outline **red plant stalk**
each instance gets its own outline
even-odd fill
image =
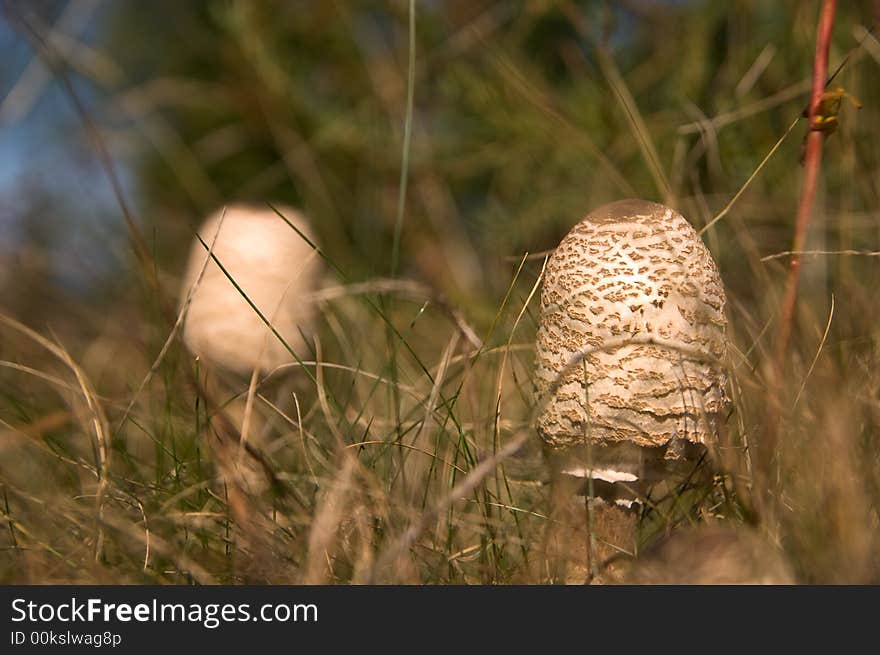
[[[808,113],[809,130],[807,136],[804,163],[804,179],[798,208],[794,238],[791,250],[795,253],[791,258],[782,302],[776,342],[775,378],[781,381],[784,371],[786,354],[794,320],[801,263],[799,253],[804,249],[814,202],[820,167],[824,134],[815,126],[815,119],[821,98],[826,86],[830,43],[837,4],[837,0],[824,0],[818,24],[812,83],[812,90]]]
[[[804,249],[818,181],[824,134],[817,129],[816,118],[826,84],[830,43],[837,0],[823,0],[817,31],[817,40],[813,71],[811,99],[808,108],[808,129],[804,159],[804,177],[798,209],[791,257],[784,290],[776,336],[774,357],[772,361],[764,428],[757,459],[755,472],[758,477],[759,500],[765,520],[772,525],[776,507],[777,489],[779,478],[777,443],[780,413],[782,409],[782,393],[787,352],[796,310],[801,262],[798,253]]]

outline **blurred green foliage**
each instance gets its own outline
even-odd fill
[[[812,61],[817,6],[807,2],[634,2],[510,1],[470,2],[417,2],[415,125],[402,253],[409,270],[461,301],[495,300],[510,276],[502,258],[549,248],[588,210],[608,200],[632,195],[661,200],[635,136],[598,62],[597,49],[607,47],[637,105],[672,186],[673,201],[699,228],[733,196],[805,104]],[[161,147],[147,148],[138,165],[146,216],[183,215],[191,224],[218,204],[236,199],[289,201],[311,215],[327,252],[356,277],[387,274],[398,189],[407,74],[407,7],[405,2],[121,2],[117,4],[110,49],[138,91],[139,120],[154,125]],[[826,173],[828,199],[857,213],[876,206],[877,184],[851,184],[854,175],[876,180],[878,95],[876,41],[871,46],[860,51],[836,80],[865,102],[862,112],[845,112],[843,133],[829,142]],[[731,216],[746,223],[766,252],[785,249],[798,190],[799,129],[761,174]],[[872,2],[860,1],[840,5],[831,60],[833,69],[857,43],[856,27],[872,25]],[[711,130],[682,132],[682,126],[749,107],[782,92],[783,100]],[[743,260],[727,224],[712,244],[725,270]]]
[[[402,248],[405,275],[421,279],[468,309],[482,326],[489,322],[511,276],[511,258],[551,248],[586,212],[608,200],[634,195],[672,203],[698,228],[710,221],[743,185],[807,102],[818,2],[699,1],[449,0],[417,3],[414,131]],[[92,51],[68,64],[93,119],[104,129],[113,155],[136,189],[143,227],[162,267],[176,275],[194,226],[220,204],[237,200],[288,202],[311,216],[326,253],[354,280],[388,274],[399,187],[407,86],[407,1],[244,1],[222,0],[92,3],[8,3],[42,18],[36,24],[46,31],[63,12],[102,10],[87,40]],[[840,130],[827,142],[823,208],[839,217],[813,223],[819,244],[828,249],[872,249],[875,233],[864,226],[878,198],[878,48],[876,36],[864,36],[879,11],[874,0],[840,3],[830,60],[832,70],[846,59],[846,66],[835,81],[864,103],[860,111],[844,106]],[[800,182],[799,151],[804,125],[797,126],[725,219],[705,235],[730,287],[744,302],[761,301],[754,282],[766,283],[768,266],[758,258],[788,247]],[[617,73],[640,114],[646,133],[635,130],[608,75]],[[69,216],[73,210],[47,180],[29,195]],[[836,271],[877,282],[876,267],[849,260]],[[666,194],[645,156],[644,141],[656,148],[661,176],[670,181]],[[123,227],[118,213],[104,223],[115,241]],[[20,222],[40,222],[41,209]],[[93,208],[78,207],[77,223]],[[89,282],[101,289],[100,270]],[[91,228],[84,239],[100,240]]]

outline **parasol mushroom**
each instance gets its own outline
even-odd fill
[[[266,488],[265,462],[244,457],[247,452],[256,457],[264,435],[257,434],[256,444],[248,440],[249,425],[257,419],[257,413],[252,410],[257,375],[268,373],[281,366],[295,361],[292,351],[302,359],[309,351],[306,338],[312,330],[317,308],[313,298],[321,272],[320,259],[315,250],[296,230],[314,243],[310,228],[302,215],[287,207],[272,208],[235,204],[214,212],[199,229],[199,239],[194,240],[181,287],[181,304],[187,310],[182,335],[187,348],[199,358],[207,372],[205,391],[210,399],[220,396],[221,382],[238,383],[237,395],[246,376],[251,379],[246,402],[223,403],[222,417],[236,427],[238,447],[217,450],[219,467],[251,493]],[[278,395],[282,398],[289,395],[289,379],[281,383]]]
[[[319,258],[312,247],[271,208],[238,204],[211,214],[199,230],[200,239],[209,246],[213,243],[213,254],[227,272],[229,278],[215,261],[208,261],[200,282],[199,277],[208,255],[206,248],[198,239],[194,241],[182,285],[182,302],[192,292],[183,330],[183,340],[192,353],[211,364],[241,375],[249,375],[254,371],[267,372],[294,359],[286,347],[272,332],[243,296],[242,291],[269,321],[291,349],[299,355],[308,351],[304,335],[309,333],[315,317],[315,306],[310,297],[315,290],[320,272]],[[313,242],[310,229],[304,217],[290,208],[281,207],[278,212]],[[235,288],[229,277],[240,287],[242,292]]]
[[[726,377],[722,364],[726,348],[725,292],[711,254],[687,221],[678,212],[657,203],[633,199],[610,203],[594,210],[568,233],[548,261],[542,290],[540,323],[537,337],[535,382],[540,405],[537,427],[552,472],[554,504],[563,504],[574,491],[587,496],[587,515],[599,548],[588,548],[588,562],[596,549],[599,561],[618,551],[632,551],[639,502],[649,487],[673,476],[682,465],[699,458],[714,441],[727,414]]]

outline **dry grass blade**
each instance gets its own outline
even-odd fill
[[[528,439],[533,438],[530,430],[526,430],[513,438],[493,455],[485,459],[470,471],[467,476],[452,489],[450,493],[424,513],[406,530],[406,532],[382,553],[377,560],[370,577],[370,583],[376,583],[415,542],[437,517],[445,511],[457,500],[467,496],[504,461],[521,449]]]
[[[719,213],[708,223],[697,232],[701,236],[712,227],[725,217],[777,151],[795,128],[800,120],[799,116],[793,121],[785,132],[774,145],[745,182],[731,199]]]
[[[102,518],[102,524],[142,544],[147,548],[152,548],[153,551],[175,563],[179,570],[191,576],[198,583],[204,585],[213,585],[218,584],[218,580],[201,565],[188,556],[182,553],[178,545],[170,543],[158,535],[152,534],[144,526],[144,530],[140,530],[130,522],[114,515],[108,514]]]
[[[41,60],[36,57],[30,61],[14,84],[0,103],[0,122],[7,125],[23,119],[36,103],[40,96],[51,81],[51,76]],[[101,4],[100,0],[74,0],[65,7],[55,24],[50,28],[47,40],[62,56],[68,57],[76,44],[72,39],[62,38],[80,31],[87,25]]]
[[[714,130],[718,130],[742,120],[765,112],[789,101],[799,97],[810,90],[810,81],[806,80],[785,88],[772,95],[733,111],[717,115],[707,120]],[[678,133],[684,135],[700,133],[703,129],[703,121],[696,121],[678,127]]]
[[[499,58],[497,64],[505,78],[509,81],[514,91],[535,107],[545,113],[565,131],[567,136],[575,140],[578,145],[584,148],[591,156],[595,157],[604,172],[614,184],[618,191],[627,196],[638,196],[637,192],[628,179],[587,133],[572,123],[567,116],[562,113],[540,89],[536,89],[532,83],[520,71],[504,58]]]
[[[831,304],[828,319],[818,347],[814,357],[803,380],[793,403],[793,409],[797,406],[811,375],[826,343],[834,315],[835,301],[833,294],[831,295]]]
[[[439,306],[474,348],[480,349],[483,344],[472,327],[465,320],[460,311],[449,305],[447,301],[424,284],[411,280],[377,278],[364,282],[330,287],[326,287],[309,295],[307,299],[317,301],[326,301],[353,295],[372,294],[396,294],[420,302],[427,300]]]
[[[95,439],[96,474],[98,483],[98,490],[96,496],[96,528],[97,532],[94,553],[95,562],[100,559],[103,548],[103,528],[101,522],[104,510],[104,498],[108,482],[108,475],[112,450],[109,443],[109,432],[106,416],[84,372],[64,348],[50,341],[11,317],[0,314],[0,322],[29,338],[50,352],[67,366],[74,375],[91,416],[91,423]]]
[[[762,257],[760,261],[764,262],[782,258],[796,256],[800,257],[805,256],[857,256],[876,257],[880,256],[880,251],[858,250],[847,250],[828,251],[818,250],[785,251]]]
[[[503,385],[505,372],[514,335],[533,298],[538,291],[544,276],[549,256],[546,256],[541,269],[521,309],[517,316],[511,329],[505,349],[504,349],[497,379],[495,401],[495,435],[501,435],[501,418]]]
[[[607,81],[624,112],[634,134],[651,173],[658,191],[663,198],[663,202],[669,204],[672,200],[672,190],[668,179],[663,169],[660,158],[643,118],[633,97],[609,53],[600,47],[596,50],[600,67]]]
[[[317,509],[309,535],[307,564],[303,579],[303,584],[324,584],[332,573],[331,541],[347,515],[345,501],[349,496],[353,486],[353,479],[357,465],[357,458],[342,450],[344,463],[335,478],[324,492],[324,496]]]
[[[175,321],[167,338],[150,368],[133,394],[122,416],[117,424],[116,432],[120,431],[125,424],[136,402],[143,390],[149,383],[159,368],[164,358],[171,346],[185,319],[187,311],[192,301],[194,295],[204,275],[211,258],[212,252],[220,233],[219,227],[212,240],[200,271],[195,281],[188,291]],[[225,216],[225,208],[219,222],[221,227]]]

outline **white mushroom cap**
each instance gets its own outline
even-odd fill
[[[721,364],[726,346],[725,292],[713,259],[693,228],[680,214],[660,204],[639,200],[622,200],[595,209],[564,238],[548,262],[542,293],[535,379],[539,402],[546,401],[536,427],[551,452],[560,452],[589,442],[604,446],[668,447],[671,443],[710,443],[727,409],[726,380]]]
[[[199,234],[209,248],[214,241],[213,254],[299,357],[309,351],[301,332],[307,334],[311,331],[315,315],[315,306],[311,296],[315,290],[321,270],[320,259],[312,247],[271,208],[245,205],[231,205],[212,214],[199,229]],[[247,376],[254,370],[267,371],[295,360],[214,261],[210,260],[192,298],[183,327],[183,339],[190,351],[210,363]],[[193,244],[181,288],[182,304],[199,276],[208,255],[206,248],[196,239]],[[305,219],[293,209],[281,206],[278,211],[313,242],[311,231]]]

